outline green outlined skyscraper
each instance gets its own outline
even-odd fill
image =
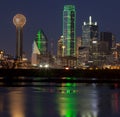
[[[37,33],[36,37],[34,41],[33,48],[33,53],[37,53],[41,55],[46,55],[47,53],[47,44],[48,46],[47,42],[47,38],[43,31],[41,30],[40,29]]]
[[[76,13],[75,6],[73,5],[66,5],[64,6],[63,15],[63,54],[64,52],[63,56],[76,56]]]
[[[42,62],[43,58],[48,58],[46,57],[47,55],[48,48],[47,45],[48,47],[48,42],[47,38],[45,34],[42,30],[39,30],[37,33],[36,38],[34,40],[32,47],[32,51],[31,64],[34,66],[40,66],[38,65]]]

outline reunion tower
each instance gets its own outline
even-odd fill
[[[22,45],[23,41],[23,26],[25,25],[26,21],[26,17],[24,15],[20,14],[16,14],[13,18],[13,22],[16,27],[16,59],[18,60],[22,60],[23,48],[23,43]]]

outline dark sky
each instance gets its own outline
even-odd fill
[[[76,9],[76,17],[77,25],[76,23],[77,32],[77,36],[81,36],[82,26],[82,25],[84,21],[88,21],[88,17],[92,15],[93,21],[98,21],[99,30],[102,31],[107,31],[111,32],[116,35],[116,38],[119,42],[120,38],[120,0],[0,0],[0,41],[1,39],[0,45],[0,49],[7,51],[5,52],[10,54],[15,55],[16,39],[16,32],[15,27],[13,24],[13,16],[17,14],[18,13],[20,13],[26,16],[27,22],[25,26],[24,27],[24,34],[23,49],[28,57],[32,56],[31,55],[32,47],[33,40],[35,39],[37,31],[42,28],[48,38],[49,41],[53,39],[55,43],[54,45],[56,49],[56,43],[58,39],[62,34],[62,14],[64,5],[68,4],[72,4],[75,5]]]

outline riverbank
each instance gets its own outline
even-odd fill
[[[63,69],[0,69],[0,74],[1,78],[3,76],[18,76],[33,77],[85,77],[89,78],[87,77],[94,78],[104,78],[108,79],[113,78],[120,78],[120,70],[116,69],[113,70],[109,69],[103,69],[95,70],[97,69],[91,70],[75,69],[71,69],[67,70]]]

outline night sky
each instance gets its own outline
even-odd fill
[[[46,35],[50,43],[50,40],[54,40],[54,46],[56,49],[57,41],[62,34],[62,17],[63,9],[64,5],[68,4],[75,5],[76,9],[76,20],[77,36],[81,36],[82,29],[82,25],[84,21],[88,21],[89,16],[92,16],[93,20],[98,22],[99,30],[100,31],[107,31],[111,32],[115,35],[117,40],[120,41],[120,0],[0,0],[0,48],[1,50],[5,50],[5,52],[11,54],[15,57],[16,37],[16,30],[14,25],[13,24],[13,17],[18,13],[20,13],[26,16],[27,22],[25,26],[24,27],[24,32],[23,49],[26,54],[26,56],[30,58],[32,49],[32,44],[34,39],[35,39],[37,31],[40,29],[42,29]]]

